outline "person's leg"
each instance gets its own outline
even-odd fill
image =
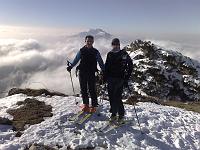
[[[80,86],[83,102],[83,104],[89,105],[89,99],[87,89],[87,77],[88,79],[87,74],[83,73],[85,72],[80,72],[79,75]]]
[[[117,112],[117,107],[115,99],[115,89],[116,91],[115,86],[115,82],[112,81],[114,81],[113,78],[108,78],[108,93],[110,105],[110,112],[111,112],[113,116],[115,116]]]
[[[114,92],[113,90],[114,104],[116,106],[114,106],[116,113],[118,113],[119,116],[124,116],[124,108],[122,100],[123,84],[123,79],[117,78],[113,78]]]
[[[124,106],[122,100],[123,86],[123,80],[120,80],[118,84],[119,84],[117,92],[118,107],[118,112],[119,118],[120,118],[124,117],[125,111]]]
[[[93,107],[97,107],[98,105],[97,97],[96,88],[96,82],[95,73],[91,73],[89,74],[88,75],[88,84],[90,96],[91,96],[92,104]]]

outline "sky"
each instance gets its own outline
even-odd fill
[[[31,27],[44,28],[54,28],[59,29],[63,28],[74,31],[89,28],[102,28],[112,33],[129,35],[136,34],[150,34],[154,35],[165,34],[176,34],[193,35],[200,34],[200,0],[83,0],[19,0],[1,0],[0,11],[0,25],[9,26]]]

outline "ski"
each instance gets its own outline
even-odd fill
[[[111,122],[108,123],[103,127],[98,130],[97,129],[97,133],[101,133],[105,134],[113,130],[128,124],[131,123],[132,120],[128,120],[123,123],[120,123],[120,124],[116,122],[110,123]]]
[[[76,124],[81,125],[82,124],[90,118],[93,114],[97,114],[97,116],[101,116],[100,115],[99,111],[100,107],[97,107],[96,112],[88,113],[87,113],[80,119],[76,121]]]
[[[93,113],[89,113],[87,114],[80,119],[81,120],[77,120],[76,124],[81,125],[82,124],[91,117]]]
[[[70,121],[74,121],[78,120],[79,116],[80,116],[85,112],[83,111],[79,111],[78,113],[68,119]]]
[[[112,124],[110,128],[107,130],[105,130],[107,131],[103,133],[107,133],[113,130],[123,126],[126,125],[127,125],[128,122],[126,122],[122,124],[118,124],[116,123]]]
[[[108,121],[105,125],[96,130],[96,132],[100,133],[103,132],[108,128],[111,128],[109,127],[113,124],[112,123]]]

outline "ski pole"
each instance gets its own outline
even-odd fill
[[[141,129],[141,127],[137,113],[134,102],[133,104],[136,116],[139,126],[141,133],[143,133]]]
[[[143,135],[143,133],[141,129],[141,124],[140,126],[139,118],[137,114],[136,107],[135,109],[135,105],[136,104],[132,103],[132,100],[131,102],[134,107],[134,110],[136,115],[137,121],[141,132]],[[131,90],[128,84],[127,87],[129,91],[130,94],[131,92]],[[128,54],[130,57],[131,52],[130,50],[130,53]]]
[[[136,107],[135,109],[135,105],[131,100],[132,105],[134,106],[134,110],[136,115],[137,120],[141,133],[143,134],[139,120],[139,118],[137,114]],[[127,88],[128,88],[130,94],[131,92],[129,85]]]
[[[101,88],[101,100],[100,101],[102,105],[103,103],[103,101],[105,97],[105,92],[106,88],[105,85],[106,87],[105,83]]]
[[[69,74],[70,72],[70,76],[72,87],[72,88],[75,98],[75,102],[77,106],[78,103],[76,99],[75,91],[72,77],[71,72],[70,70]],[[68,66],[71,64],[68,60],[67,63]]]

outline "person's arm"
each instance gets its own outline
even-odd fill
[[[133,63],[131,58],[128,54],[127,62],[128,66],[128,77],[129,79],[133,70]]]
[[[104,69],[105,67],[103,74],[103,81],[104,83],[107,82],[108,70],[108,60],[109,52],[106,57],[105,65]]]
[[[107,74],[108,70],[108,62],[109,52],[106,57],[105,65],[105,69],[104,73]]]
[[[106,70],[105,69],[105,66],[101,56],[99,52],[97,52],[97,61],[102,71]]]
[[[76,56],[73,61],[71,65],[72,69],[79,61],[81,56],[80,50],[76,55]]]

